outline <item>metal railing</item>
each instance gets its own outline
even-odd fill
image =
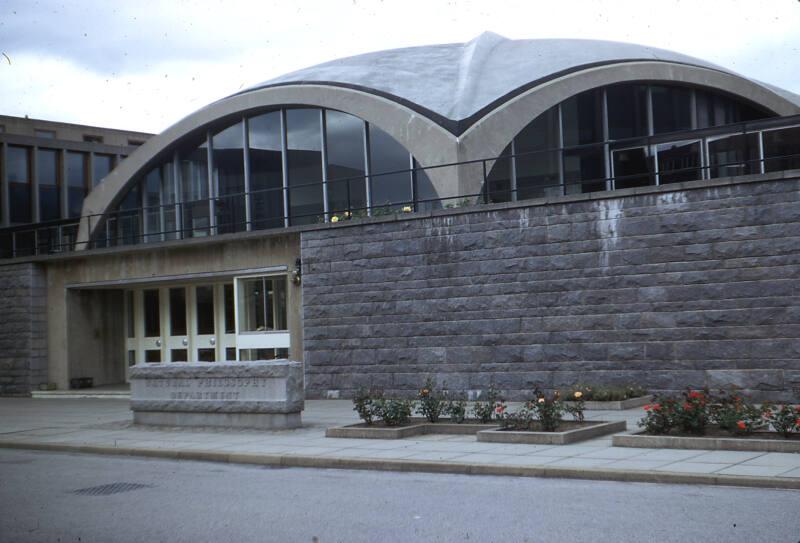
[[[88,243],[89,248],[111,247],[311,224],[433,209],[469,206],[537,198],[768,172],[800,168],[800,115],[710,128],[536,150],[481,159],[332,179],[164,204],[83,216],[79,218],[16,226],[0,230],[0,258],[18,257],[57,253],[74,250],[80,222],[85,221],[90,233],[100,224],[102,229]],[[473,175],[482,187],[479,193],[425,198],[420,196],[419,182],[440,169],[457,168],[454,176]],[[401,175],[409,179],[408,197],[384,202],[369,202],[367,193]],[[320,193],[314,209],[292,208],[293,196],[310,187],[318,188]],[[623,163],[617,153],[639,154],[638,171],[623,173],[617,171]],[[742,141],[715,152],[733,154],[733,158],[721,163],[710,146],[737,137]],[[783,131],[788,139],[770,143],[765,150],[764,135]],[[524,168],[526,164],[547,164],[545,171],[537,176]],[[680,147],[693,149],[687,152],[673,152]],[[602,175],[592,175],[592,170],[602,170]]]

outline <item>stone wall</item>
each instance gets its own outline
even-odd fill
[[[47,350],[46,289],[45,275],[41,267],[31,263],[0,266],[0,396],[22,396],[30,394],[31,389],[47,381]]]
[[[533,385],[553,388],[578,383],[640,383],[655,390],[736,384],[762,397],[799,399],[800,380],[800,180],[775,178],[733,183],[698,182],[534,203],[503,205],[357,224],[340,224],[302,234],[304,343],[308,397],[351,394],[360,385],[375,385],[393,393],[414,394],[426,375],[433,375],[453,389],[478,390],[493,380],[510,398],[524,398]]]

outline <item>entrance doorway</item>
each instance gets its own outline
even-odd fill
[[[244,360],[256,360],[288,357],[289,337],[286,300],[287,275],[238,277],[224,282],[210,282],[146,286],[125,291],[126,360],[128,368],[136,364],[157,363],[175,363],[192,361],[217,362]]]

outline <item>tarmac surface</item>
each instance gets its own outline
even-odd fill
[[[157,541],[196,542],[213,541],[346,542],[469,541],[491,542],[594,541],[635,542],[797,542],[800,537],[800,492],[788,490],[548,479],[293,468],[281,469],[191,461],[10,450],[0,450],[0,542],[108,541],[123,542]]]
[[[594,479],[626,481],[711,484],[800,489],[800,454],[612,447],[610,435],[571,445],[532,445],[477,442],[474,436],[427,435],[395,440],[325,438],[325,428],[358,422],[349,400],[308,400],[303,415],[304,427],[296,430],[272,431],[151,427],[135,426],[125,399],[25,398],[0,398],[0,448],[115,454],[292,467],[307,467]],[[642,415],[641,408],[625,411],[587,411],[588,420],[627,420],[628,432],[637,430],[636,422]]]

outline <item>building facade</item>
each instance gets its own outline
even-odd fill
[[[412,394],[428,374],[464,392],[497,384],[509,398],[523,398],[535,384],[550,389],[577,383],[638,383],[656,390],[735,384],[760,396],[791,398],[800,386],[800,306],[796,288],[800,242],[800,97],[690,57],[635,45],[577,40],[508,40],[488,32],[467,43],[384,51],[330,62],[275,79],[209,105],[141,144],[85,196],[79,216],[69,215],[69,195],[58,196],[68,236],[52,244],[41,214],[1,232],[8,260],[0,261],[0,278],[10,295],[2,298],[6,353],[0,356],[0,385],[5,393],[23,393],[45,382],[68,388],[71,379],[90,376],[96,385],[124,382],[131,365],[161,362],[250,360],[285,357],[304,361],[308,397],[346,397],[362,386],[377,386],[398,394]],[[17,161],[4,145],[2,181],[14,209]]]

